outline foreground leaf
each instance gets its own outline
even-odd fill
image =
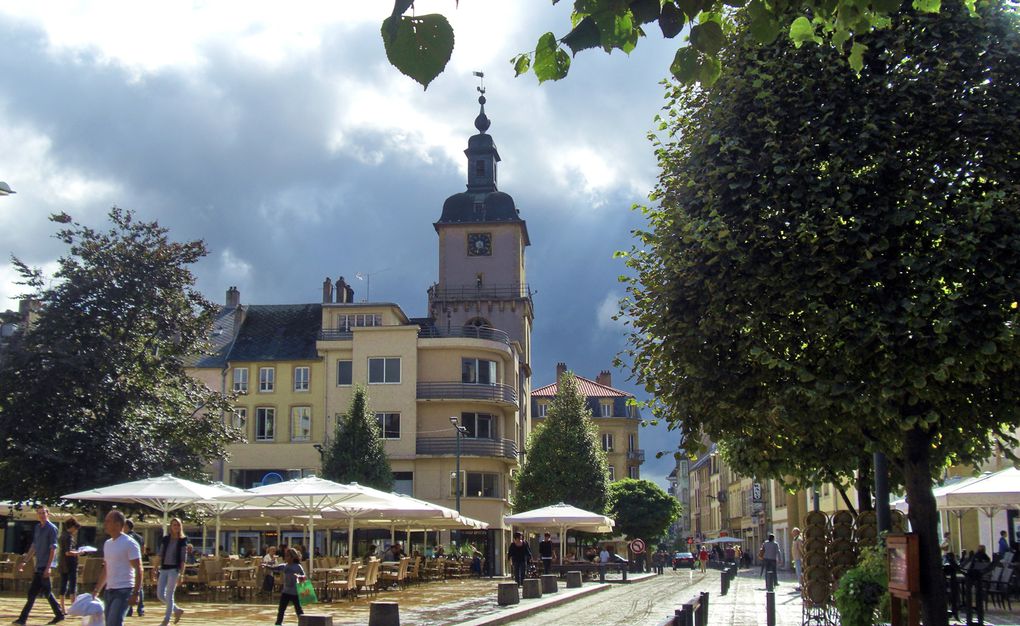
[[[439,14],[432,14],[421,16],[411,16],[389,17],[383,22],[382,35],[388,60],[400,71],[426,88],[445,68],[451,57],[454,46],[454,32],[446,17]]]

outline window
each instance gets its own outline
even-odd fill
[[[787,492],[778,481],[773,483],[774,485],[774,503],[776,508],[781,508],[787,506]]]
[[[601,417],[612,417],[613,408],[611,402],[601,402],[600,405],[601,414],[600,412]]]
[[[382,326],[382,316],[378,314],[343,314],[336,317],[336,327],[340,330],[349,330],[355,327],[369,327]]]
[[[235,408],[232,420],[232,426],[247,435],[247,409],[242,407]]]
[[[615,473],[615,467],[609,464],[608,469],[608,473],[609,479],[610,481],[614,481],[616,480]]]
[[[548,407],[548,403],[538,403],[538,417],[546,417]]]
[[[293,407],[291,411],[292,432],[291,441],[309,441],[311,428],[311,407]]]
[[[466,487],[463,495],[466,497],[481,497],[494,498],[499,497],[499,475],[495,473],[488,473],[468,472],[466,475]]]
[[[255,437],[256,441],[273,441],[275,437],[275,409],[267,407],[258,407],[256,410],[256,430]]]
[[[384,439],[400,439],[400,413],[385,413],[379,412],[375,414],[380,430],[380,437]]]
[[[476,160],[475,165],[475,172],[476,176],[485,176],[485,160]]]
[[[497,375],[496,362],[486,360],[470,358],[464,358],[462,361],[462,383],[489,384],[495,384],[498,382]]]
[[[635,435],[632,433],[628,435],[628,451],[635,451],[636,447]]]
[[[369,358],[369,371],[368,382],[371,384],[396,384],[400,383],[400,358]]]
[[[602,433],[602,447],[604,451],[608,452],[612,452],[614,448],[614,436],[610,433]]]
[[[639,466],[630,466],[628,469],[629,478],[634,479],[639,479]]]
[[[259,369],[259,392],[273,392],[275,387],[275,367],[264,367]]]
[[[337,386],[349,386],[353,384],[353,362],[350,360],[337,360]]]
[[[247,393],[248,389],[249,376],[249,372],[248,368],[233,368],[233,391],[237,393]]]
[[[393,490],[396,493],[411,496],[413,497],[413,472],[393,472],[394,483]]]
[[[310,367],[294,367],[294,391],[309,391],[310,379]]]
[[[461,419],[461,423],[466,429],[464,436],[469,438],[492,439],[496,438],[496,433],[494,416],[488,414],[470,413],[462,413]]]

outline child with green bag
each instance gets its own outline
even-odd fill
[[[297,615],[301,616],[303,612],[298,594],[298,582],[305,580],[305,574],[301,564],[301,554],[295,548],[287,548],[285,555],[285,563],[270,568],[277,571],[284,571],[284,580],[278,610],[276,626],[282,626],[287,605],[292,602]]]

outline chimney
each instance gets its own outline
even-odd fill
[[[348,303],[347,296],[347,285],[345,280],[342,276],[337,279],[335,293],[336,291],[336,303]]]
[[[330,277],[326,277],[323,283],[322,292],[322,303],[333,303],[333,285]]]
[[[346,301],[349,303],[354,303],[354,291],[352,285],[346,285]]]
[[[611,372],[607,370],[603,370],[597,375],[596,382],[600,384],[608,387],[612,387],[612,377]]]
[[[560,379],[567,370],[566,364],[563,362],[559,362],[556,366],[556,382],[558,383]]]
[[[240,304],[240,296],[239,291],[236,286],[232,286],[227,289],[226,295],[226,308],[237,308]]]

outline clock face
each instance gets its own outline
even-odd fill
[[[469,256],[491,256],[492,250],[491,233],[469,233],[467,239],[467,251]]]

